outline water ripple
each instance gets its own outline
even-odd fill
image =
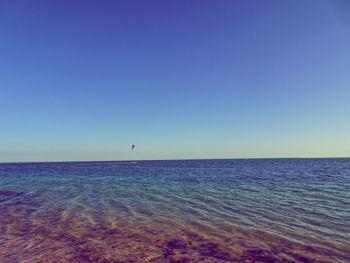
[[[132,257],[138,262],[333,262],[350,262],[350,159],[257,159],[253,160],[205,160],[169,161],[105,162],[9,164],[0,164],[0,262],[57,262],[61,261],[84,262],[127,262]]]

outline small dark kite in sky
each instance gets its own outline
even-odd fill
[[[135,145],[132,145],[131,148],[132,151],[135,147]]]

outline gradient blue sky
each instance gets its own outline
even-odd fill
[[[201,158],[297,157],[350,156],[350,1],[204,1],[13,1],[0,1],[0,162],[25,161],[106,160]],[[136,145],[134,152],[130,150],[131,143]]]

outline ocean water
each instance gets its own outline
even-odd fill
[[[103,162],[38,163],[0,164],[0,262],[188,262],[350,262],[350,159],[240,159],[236,160],[206,160]]]

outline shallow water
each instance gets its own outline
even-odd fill
[[[170,161],[102,162],[0,164],[0,262],[350,262],[350,159],[251,159],[247,160],[194,160]]]

